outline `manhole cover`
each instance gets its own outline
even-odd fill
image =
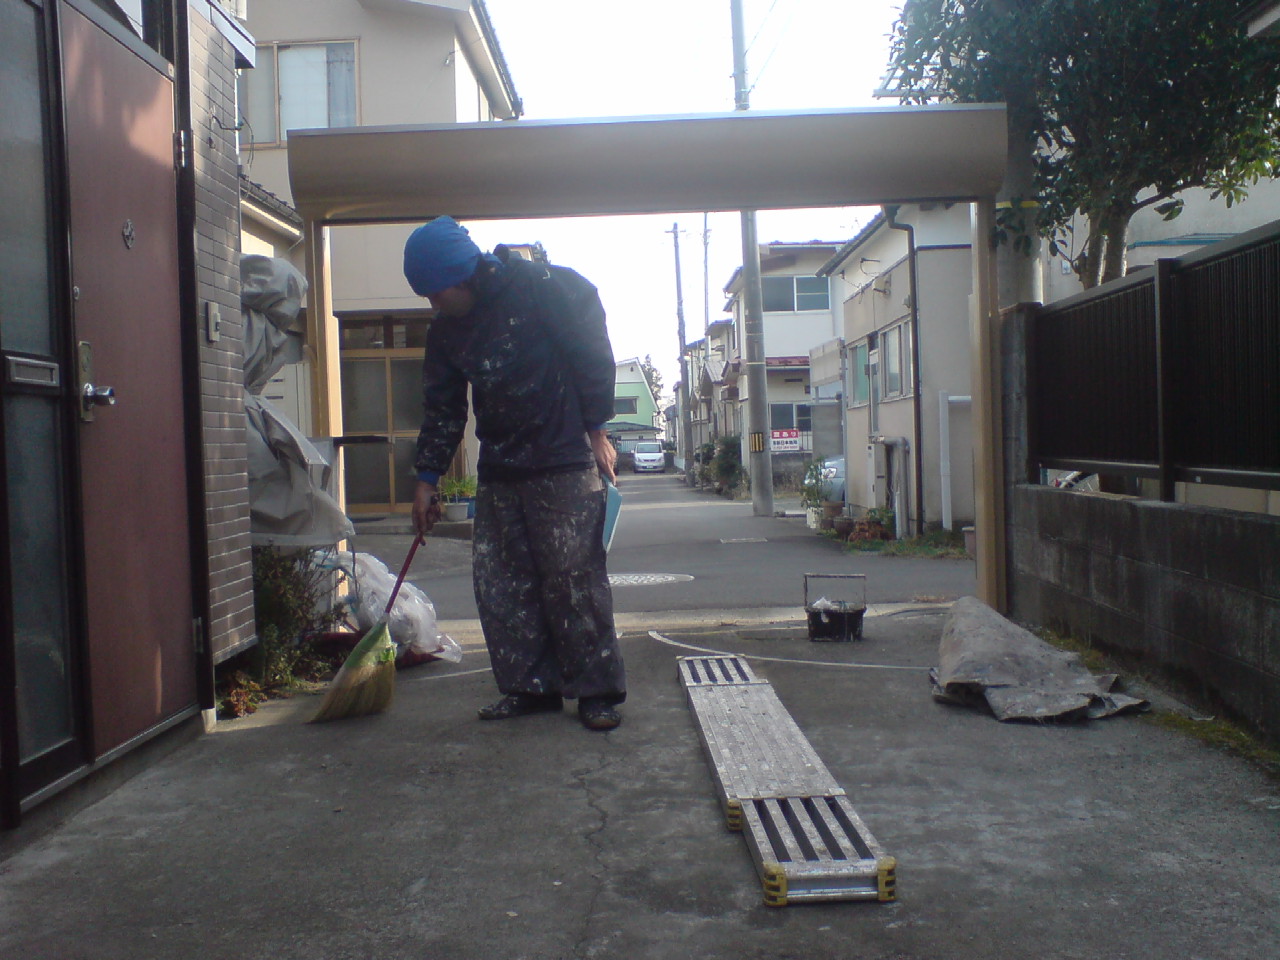
[[[692,581],[695,577],[688,575],[661,573],[622,573],[609,575],[610,586],[647,585],[653,585],[678,582]]]

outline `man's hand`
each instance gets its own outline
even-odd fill
[[[587,432],[598,468],[612,482],[616,482],[616,475],[615,470],[617,459],[617,453],[604,430],[593,430]]]
[[[417,481],[412,512],[414,531],[421,536],[426,536],[435,524],[441,520],[442,514],[437,487],[424,481]]]

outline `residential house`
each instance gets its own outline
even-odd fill
[[[734,323],[732,317],[722,316],[711,319],[704,337],[685,346],[684,368],[689,382],[691,449],[695,455],[707,444],[713,444],[721,436],[742,435],[740,418],[744,415],[737,401],[737,377],[741,364],[734,360]],[[678,421],[680,388],[678,383],[675,388],[677,403],[671,408]],[[679,431],[678,422],[671,425],[669,436],[676,437]],[[677,460],[680,467],[685,465]]]
[[[615,381],[615,417],[607,423],[608,432],[620,453],[631,451],[637,441],[657,439],[662,430],[658,408],[647,376],[640,359],[634,358],[617,362]]]
[[[483,0],[339,0],[319,5],[296,0],[252,0],[246,23],[257,40],[257,67],[242,72],[240,95],[244,164],[250,178],[284,201],[291,202],[287,147],[289,129],[508,120],[518,118],[522,109]],[[413,457],[420,421],[420,367],[430,313],[429,303],[413,294],[402,276],[402,245],[416,224],[334,227],[330,239],[332,290],[340,360],[339,384],[326,385],[341,394],[346,509],[353,515],[410,510],[414,488]],[[476,446],[472,436],[461,448],[454,472],[474,472]],[[299,424],[310,433],[310,417],[299,410]]]
[[[893,508],[900,533],[915,534],[934,524],[956,526],[971,523],[975,512],[968,399],[970,382],[968,300],[970,285],[970,210],[966,204],[922,204],[887,208],[816,271],[831,282],[841,300],[844,380],[843,397],[847,457],[846,500],[853,513],[873,508]]]
[[[1235,237],[1280,218],[1280,180],[1263,179],[1250,186],[1245,199],[1228,207],[1222,197],[1214,198],[1210,190],[1201,188],[1184,191],[1180,196],[1184,203],[1183,212],[1173,220],[1166,220],[1149,207],[1139,211],[1130,223],[1127,243],[1126,268],[1128,273],[1153,265],[1156,260],[1178,257],[1208,245]],[[1083,288],[1066,259],[1049,255],[1046,248],[1043,266],[1044,302],[1050,303],[1081,292]],[[1076,216],[1076,243],[1082,242],[1088,225],[1083,217]]]
[[[0,824],[11,828],[27,811],[93,776],[163,734],[193,728],[213,716],[213,665],[255,641],[242,382],[235,72],[255,59],[253,41],[225,4],[203,0],[65,0],[40,3],[0,0],[0,101],[6,105],[0,138],[5,173],[0,186],[0,350],[5,355],[0,387],[0,686]]]
[[[839,248],[839,244],[814,241],[805,243],[777,242],[760,245],[764,340],[771,445],[776,473],[803,474],[803,462],[824,451],[815,451],[809,377],[809,350],[839,335],[829,277],[816,275],[818,270]],[[746,461],[748,383],[745,364],[745,312],[742,268],[737,269],[723,290],[729,296],[724,309],[730,315],[729,328],[713,322],[708,357],[719,347],[723,347],[725,362],[717,380],[714,358],[705,369],[707,383],[696,382],[698,398],[709,398],[709,412],[716,402],[706,391],[720,390],[719,418],[723,426],[721,435],[737,434],[743,438],[743,457]]]

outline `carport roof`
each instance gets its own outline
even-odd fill
[[[1004,104],[934,105],[803,112],[741,112],[711,115],[377,127],[290,131],[288,148],[293,201],[307,220],[330,224],[417,221],[446,213],[465,219],[824,207],[938,200],[966,200],[993,195],[1001,182],[1005,161],[1006,126]]]

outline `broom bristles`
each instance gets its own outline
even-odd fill
[[[331,682],[315,715],[309,722],[323,722],[383,712],[392,704],[395,687],[395,649],[385,619],[375,625],[355,647]]]

